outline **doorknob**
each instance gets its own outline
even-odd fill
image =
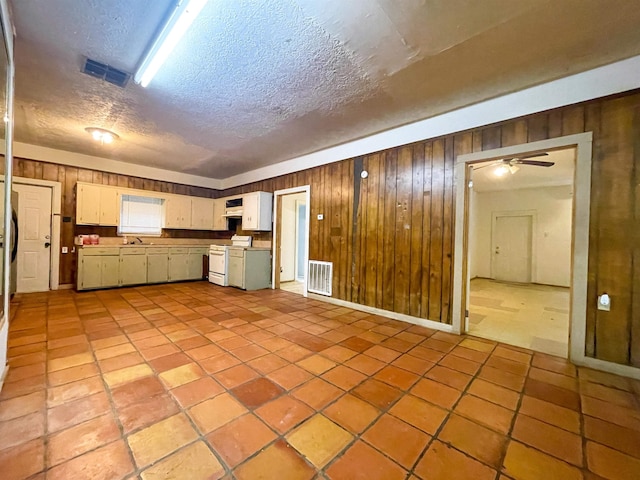
[[[51,247],[49,246],[51,245],[50,242],[45,242],[44,247],[45,245],[45,248]]]

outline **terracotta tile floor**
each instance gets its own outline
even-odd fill
[[[249,293],[199,282],[77,294],[71,291],[18,295],[14,301],[9,342],[10,369],[0,396],[0,477],[4,479],[202,479],[450,479],[640,479],[640,382],[570,365],[565,360],[472,337],[459,337],[303,298],[287,292],[267,290]]]

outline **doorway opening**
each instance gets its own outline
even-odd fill
[[[591,133],[586,133],[459,156],[456,168],[458,204],[463,206],[456,214],[456,239],[454,269],[454,305],[460,305],[460,310],[454,309],[453,330],[578,361],[584,357],[591,157]]]
[[[308,185],[274,192],[274,223],[275,227],[274,240],[273,271],[273,288],[285,290],[300,295],[307,296],[308,246],[309,240],[309,212],[310,190]]]
[[[468,309],[465,330],[468,334],[568,358],[571,285],[571,253],[575,160],[576,148],[568,148],[546,152],[520,154],[514,159],[501,159],[470,164],[468,207],[469,227],[467,254],[469,272]]]

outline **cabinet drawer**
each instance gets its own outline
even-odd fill
[[[173,247],[169,249],[169,253],[173,255],[174,254],[187,254],[189,251],[189,249],[185,247]]]
[[[209,251],[209,248],[207,247],[198,247],[196,248],[193,247],[189,248],[189,254],[193,254],[208,255]]]
[[[241,258],[245,256],[245,252],[244,249],[235,249],[231,248],[230,250],[229,248],[229,256],[232,257],[239,257]]]
[[[150,248],[146,248],[146,252],[148,255],[151,254],[168,254],[170,250],[166,247],[152,247]]]
[[[123,255],[143,255],[147,252],[145,248],[134,248],[126,247],[120,249],[120,254]]]
[[[120,252],[120,248],[88,248],[82,250],[82,256],[95,256],[114,255],[118,256]]]

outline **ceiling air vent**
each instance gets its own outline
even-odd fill
[[[82,72],[110,83],[123,88],[125,87],[131,75],[128,73],[114,68],[110,66],[91,59],[87,58],[82,70]]]

